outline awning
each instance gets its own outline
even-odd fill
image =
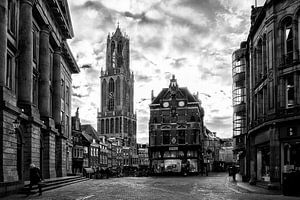
[[[94,170],[91,168],[84,168],[85,172],[86,170],[86,173],[90,174],[88,173],[94,173]]]

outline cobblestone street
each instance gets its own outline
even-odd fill
[[[230,178],[224,173],[220,173],[218,174],[211,174],[207,177],[198,176],[192,177],[130,177],[92,180],[67,186],[57,189],[44,192],[42,196],[38,196],[38,194],[34,194],[27,197],[26,195],[22,194],[5,197],[4,199],[40,199],[49,200],[53,199],[58,200],[92,200],[99,199],[103,200],[110,199],[118,200],[129,199],[139,199],[144,200],[157,199],[188,200],[193,199],[212,200],[216,199],[221,200],[241,199],[246,200],[253,200],[257,199],[261,200],[268,199],[272,200],[293,199],[299,199],[299,197],[288,197],[281,195],[270,195],[253,193],[238,187],[232,183]]]

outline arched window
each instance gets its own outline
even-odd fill
[[[118,75],[116,82],[116,104],[119,105],[120,105],[120,93],[121,89],[120,85],[121,81],[119,76]]]
[[[106,134],[110,133],[109,132],[109,119],[106,119]]]
[[[252,66],[253,64],[252,68],[253,74],[252,78],[255,84],[257,83],[257,48],[254,48],[253,53],[253,59]]]
[[[111,118],[110,121],[110,133],[114,133],[114,118]]]
[[[122,47],[123,49],[122,45],[122,41],[119,41],[117,46],[117,50],[118,54],[122,54]]]
[[[111,78],[109,81],[109,89],[108,100],[109,98],[108,103],[108,110],[112,111],[113,109],[114,111],[114,80]]]
[[[119,118],[116,118],[115,121],[115,133],[119,133]]]
[[[257,61],[256,59],[257,63],[256,62],[257,70],[257,80],[259,81],[262,77],[263,74],[262,73],[263,70],[262,69],[263,54],[262,45],[262,40],[261,38],[258,42],[257,47],[257,57],[256,55]]]
[[[105,131],[104,126],[104,119],[101,119],[101,133],[99,134],[104,134],[104,129]]]
[[[287,64],[292,62],[293,58],[293,31],[292,22],[292,18],[288,17],[289,18],[284,19],[283,24],[283,33],[284,39],[283,37],[284,59],[284,63],[286,63]]]
[[[115,60],[116,62],[115,48],[115,43],[116,42],[112,41],[111,46],[111,61],[112,67],[116,68],[115,67],[115,63],[116,65]]]
[[[107,90],[107,86],[106,88],[107,84],[105,78],[102,82],[102,89],[101,87],[102,91],[101,90],[102,94],[102,101],[101,99],[102,106],[102,110],[105,106],[106,108],[106,102]]]
[[[127,120],[128,119],[124,118],[124,133],[128,133],[128,127]]]
[[[120,118],[120,133],[122,133],[122,118]]]
[[[266,36],[264,33],[262,43],[262,74],[265,75],[266,75],[267,71],[267,49],[266,40]]]

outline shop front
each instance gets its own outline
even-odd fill
[[[199,154],[197,149],[186,149],[186,147],[169,147],[167,148],[163,148],[152,151],[151,158],[151,167],[153,171],[154,174],[164,174],[189,173],[198,173],[200,168],[199,166],[200,162],[200,160],[198,157]]]
[[[299,120],[295,120],[279,124],[281,156],[281,179],[282,191],[284,195],[295,195],[300,196],[300,192],[299,188],[300,182],[300,131]]]

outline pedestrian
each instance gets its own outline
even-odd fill
[[[42,195],[42,183],[41,183],[43,179],[39,168],[34,165],[36,164],[31,163],[30,166],[30,181],[28,195],[31,193],[32,187],[33,185],[37,185],[39,190],[39,195]]]
[[[237,169],[235,165],[233,165],[231,169],[231,173],[234,183],[236,181],[236,177]]]

